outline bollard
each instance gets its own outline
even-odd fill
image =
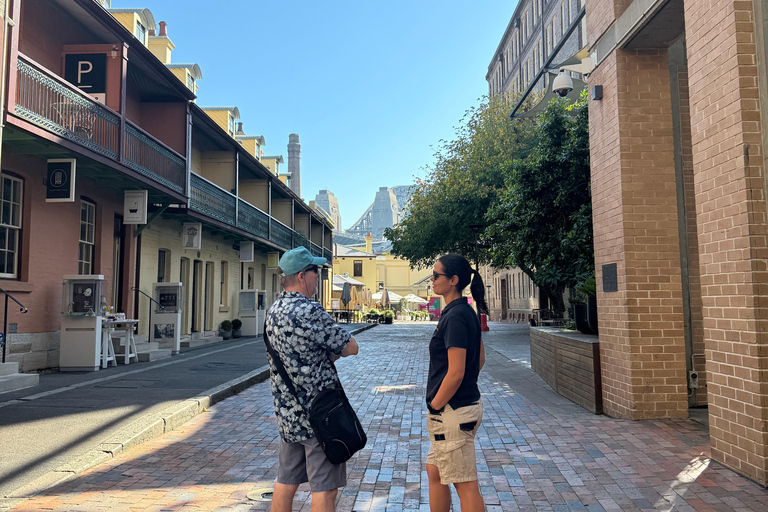
[[[480,314],[481,331],[489,331],[489,328],[487,324],[487,315],[483,314]]]

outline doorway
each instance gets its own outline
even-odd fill
[[[124,312],[123,293],[124,268],[125,248],[125,226],[123,223],[123,217],[115,214],[114,219],[113,246],[113,264],[112,287],[112,297],[111,304],[116,312]]]
[[[214,282],[214,263],[208,261],[205,266],[205,279],[204,288],[205,286],[203,302],[204,300],[204,329],[208,331],[213,331],[213,306],[214,302],[213,298]]]
[[[500,279],[501,299],[501,319],[506,321],[508,312],[508,300],[507,279]]]
[[[191,324],[191,332],[199,332],[203,329],[202,316],[203,318],[202,312],[200,307],[201,299],[202,284],[203,280],[202,275],[202,261],[198,260],[193,261],[192,284],[192,306],[191,313],[192,317]]]
[[[181,258],[180,263],[180,276],[179,280],[182,284],[182,313],[181,326],[182,334],[188,334],[191,330],[189,323],[189,316],[190,304],[194,304],[194,302],[190,303],[190,288],[189,284],[190,278],[190,260],[187,258]]]

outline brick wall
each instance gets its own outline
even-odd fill
[[[766,401],[768,354],[768,312],[765,297],[768,293],[766,211],[756,64],[752,2],[687,0],[684,6],[687,35],[694,179],[698,222],[702,296],[707,365],[711,444],[714,458],[765,485],[768,481],[768,407]]]

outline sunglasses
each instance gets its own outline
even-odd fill
[[[435,271],[433,271],[432,274],[433,280],[437,280],[439,277],[440,276],[445,276],[447,277],[448,275],[444,273],[439,273]]]
[[[315,266],[309,266],[311,267],[307,267],[303,272],[313,272],[317,274],[319,274],[319,267]]]

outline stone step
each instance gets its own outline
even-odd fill
[[[151,350],[155,350],[159,349],[159,342],[135,342],[137,352],[143,352]]]
[[[138,345],[139,343],[143,343],[147,342],[147,337],[143,335],[135,334],[134,337],[134,342]]]
[[[142,352],[138,352],[138,362],[149,362],[171,357],[172,353],[171,349],[158,349]]]
[[[16,373],[16,374],[0,376],[0,394],[21,389],[37,386],[39,383],[39,374],[22,374]]]
[[[181,348],[193,348],[207,345],[223,341],[223,338],[218,336],[211,336],[203,338],[193,338],[181,339],[180,344]]]
[[[8,375],[18,374],[18,362],[8,362],[6,363],[0,363],[0,377]]]

